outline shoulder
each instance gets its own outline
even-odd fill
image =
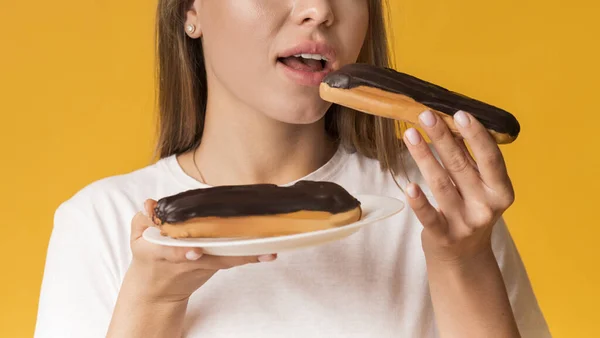
[[[163,159],[155,163],[128,173],[107,177],[94,181],[75,193],[66,203],[72,205],[82,206],[83,205],[104,203],[108,199],[121,199],[126,200],[148,190],[149,186],[158,184],[165,174]]]
[[[149,198],[157,198],[165,186],[170,187],[177,186],[171,177],[165,162],[173,159],[167,158],[158,161],[145,167],[126,173],[103,178],[88,184],[59,205],[55,212],[55,226],[76,222],[89,224],[98,223],[118,223],[127,221],[142,208],[145,200]]]
[[[43,285],[40,298],[39,332],[64,331],[70,324],[67,319],[74,318],[76,323],[84,323],[90,318],[88,309],[96,312],[107,304],[113,302],[131,261],[130,239],[131,219],[140,210],[146,198],[153,198],[165,187],[176,190],[177,185],[164,161],[164,159],[128,173],[103,178],[88,184],[58,206],[54,213],[53,223],[47,249]],[[110,321],[110,312],[100,313],[102,320]],[[82,326],[76,329],[90,329]]]

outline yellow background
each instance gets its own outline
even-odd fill
[[[597,196],[600,190],[598,141],[594,135],[600,123],[599,85],[600,73],[600,26],[598,1],[518,0],[491,1],[471,0],[449,1],[391,0],[397,63],[402,70],[512,110],[522,123],[522,135],[515,144],[503,147],[517,191],[517,202],[506,216],[527,267],[540,302],[555,337],[599,337],[600,256],[597,249],[599,233]],[[0,237],[0,337],[30,337],[33,332],[40,283],[53,212],[57,205],[83,186],[102,177],[129,171],[149,163],[153,134],[153,40],[154,0],[58,1],[0,1],[0,102],[1,126],[0,209],[2,233]]]

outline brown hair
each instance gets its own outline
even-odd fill
[[[206,73],[204,63],[202,44],[186,35],[183,30],[186,13],[193,0],[159,0],[158,4],[156,29],[157,41],[157,66],[159,123],[158,140],[156,154],[160,158],[182,153],[192,149],[199,144],[203,132],[207,93]],[[365,156],[379,161],[382,169],[397,172],[403,144],[398,138],[396,123],[392,120],[365,114],[337,105],[332,105],[325,117],[326,131],[344,146]],[[358,61],[384,67],[390,67],[390,60],[386,30],[385,0],[369,0],[369,25],[365,42]]]

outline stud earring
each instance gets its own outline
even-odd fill
[[[190,33],[190,34],[194,32],[196,28],[195,25],[191,24],[188,24],[186,28],[187,32]]]

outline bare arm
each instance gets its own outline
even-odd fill
[[[468,260],[449,262],[438,261],[434,259],[428,260],[427,264],[429,277],[429,284],[436,318],[441,337],[447,338],[460,337],[520,337],[500,270],[491,248]]]
[[[405,132],[404,140],[439,206],[434,207],[418,185],[409,184],[406,190],[407,201],[424,227],[422,237],[423,249],[426,257],[431,295],[440,334],[443,338],[464,337],[520,337],[500,270],[492,250],[491,237],[494,226],[514,201],[514,192],[501,151],[495,141],[481,123],[467,113],[460,112],[453,115],[457,126],[464,139],[471,145],[473,156],[469,152],[463,140],[457,140],[440,117],[430,112],[424,112],[420,118],[420,123],[439,155],[439,161],[416,129],[410,129]]]
[[[132,221],[131,247],[133,254],[132,262],[122,284],[113,314],[107,336],[109,338],[144,338],[181,337],[189,296],[208,281],[217,271],[247,264],[269,261],[276,259],[275,254],[259,257],[221,257],[202,255],[201,250],[175,247],[164,247],[149,243],[142,238],[142,234],[146,228],[153,225],[150,218],[139,212]],[[149,200],[146,205],[147,214],[151,213],[156,202]]]
[[[188,303],[188,299],[178,300],[166,300],[152,299],[139,285],[144,285],[144,281],[137,277],[143,275],[133,269],[128,270],[119,294],[108,333],[107,338],[126,337],[182,337],[184,319]]]

